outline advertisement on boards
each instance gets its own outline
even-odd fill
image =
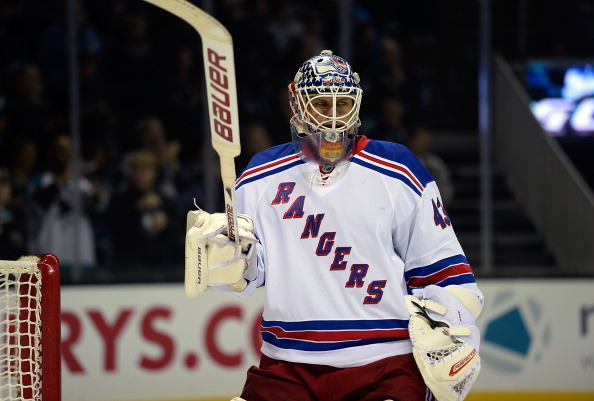
[[[489,280],[479,284],[485,296],[486,304],[478,322],[482,335],[480,352],[483,369],[474,387],[474,391],[567,392],[592,392],[594,397],[594,281],[586,279],[542,279],[520,280]]]
[[[67,287],[62,290],[62,388],[64,401],[101,401],[195,399],[212,397],[226,398],[240,394],[247,368],[258,361],[261,342],[259,332],[263,292],[257,291],[249,300],[211,290],[197,298],[185,299],[183,285],[163,285]]]
[[[252,297],[244,298],[211,290],[198,297],[189,299],[184,296],[183,284],[137,285],[64,287],[62,293],[62,389],[64,401],[149,401],[229,399],[240,394],[247,369],[258,361],[260,343],[259,327],[264,291],[259,289]],[[481,347],[482,371],[470,394],[509,393],[594,393],[594,280],[548,279],[479,280],[487,303],[478,321],[482,336]]]

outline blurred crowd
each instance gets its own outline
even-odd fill
[[[67,14],[65,1],[12,0],[0,4],[0,259],[15,259],[24,254],[50,252],[58,254],[65,272],[75,263],[82,264],[84,282],[124,282],[180,280],[183,276],[183,247],[186,214],[195,204],[202,205],[205,195],[204,178],[217,168],[204,165],[203,143],[209,143],[205,125],[202,60],[199,37],[189,25],[153,6],[137,0],[76,1],[80,145],[71,139]],[[327,48],[338,53],[340,2],[304,0],[212,0],[213,14],[230,29],[234,39],[243,153],[237,161],[238,174],[252,155],[265,147],[289,141],[289,111],[286,87],[303,61]],[[431,101],[431,91],[407,59],[407,49],[434,44],[430,6],[400,5],[396,2],[352,1],[348,19],[352,34],[349,60],[361,77],[364,90],[361,132],[373,138],[405,143],[423,136],[411,135],[413,126],[423,130],[423,115]],[[73,181],[72,151],[78,145],[80,180]]]

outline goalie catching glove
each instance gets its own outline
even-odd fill
[[[423,290],[422,300],[408,294],[405,299],[410,315],[409,332],[413,347],[413,355],[425,382],[438,401],[463,401],[469,392],[480,371],[480,358],[478,353],[480,340],[480,333],[475,321],[482,309],[482,304],[475,296],[460,286],[450,286],[445,289],[431,284]]]
[[[217,213],[211,214],[203,210],[199,209],[188,213],[187,218],[185,253],[185,293],[187,297],[194,297],[205,291],[208,285],[226,285],[236,291],[242,291],[245,287],[244,273],[251,264],[255,269],[256,261],[255,243],[258,242],[253,232],[255,227],[250,216],[238,214],[237,219],[239,244],[227,238],[227,216],[223,213]]]

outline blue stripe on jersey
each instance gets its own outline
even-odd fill
[[[391,142],[376,140],[370,140],[363,150],[368,153],[399,164],[406,166],[415,177],[422,185],[424,187],[430,182],[435,180],[433,178],[425,167],[411,151],[403,145]]]
[[[382,320],[345,320],[285,322],[281,321],[262,321],[262,337],[264,341],[279,348],[309,351],[324,351],[340,349],[370,344],[408,340],[408,320],[390,319]]]
[[[467,258],[463,255],[460,254],[445,258],[426,266],[417,267],[409,270],[405,272],[405,278],[408,282],[413,276],[427,276],[435,273],[450,265],[463,264],[468,264]]]
[[[395,178],[401,181],[412,189],[417,195],[422,196],[421,191],[411,182],[409,178],[402,174],[397,172],[382,168],[373,164],[365,162],[362,158],[354,157],[351,162],[373,170],[385,175]]]
[[[288,164],[283,165],[272,169],[265,169],[257,173],[247,177],[243,178],[237,182],[236,190],[245,184],[258,180],[267,176],[275,174],[293,167],[294,166],[305,163],[300,159],[296,159],[296,160]]]
[[[390,142],[371,140],[366,146],[353,157],[352,162],[403,182],[418,195],[422,196],[423,190],[433,179],[425,167],[408,148],[402,145]]]
[[[263,151],[255,155],[250,161],[243,173],[241,174],[236,183],[236,189],[239,188],[245,184],[285,170],[305,162],[299,158],[297,158],[291,163],[278,166],[275,162],[292,155],[295,155],[295,150],[292,143],[285,143],[285,144],[274,146]],[[271,164],[271,167],[265,167],[266,164]]]
[[[335,343],[327,342],[321,343],[302,340],[280,339],[273,334],[266,332],[262,332],[262,340],[279,348],[287,349],[291,349],[303,351],[328,351],[360,346],[381,343],[399,341],[404,340],[408,338],[377,338],[361,340],[339,342]]]
[[[426,266],[416,267],[405,272],[405,279],[407,283],[409,294],[413,289],[425,287],[432,284],[438,285],[444,287],[448,285],[457,285],[469,283],[475,283],[475,278],[471,268],[465,256],[461,254],[445,258]]]
[[[246,171],[253,168],[276,160],[295,153],[294,145],[290,142],[271,147],[263,151],[256,154],[250,161],[247,167],[246,166]]]

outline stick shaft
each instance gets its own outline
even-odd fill
[[[185,0],[144,0],[177,16],[192,26],[198,33],[202,39],[203,58],[212,144],[220,159],[221,177],[224,188],[224,199],[228,225],[228,235],[231,240],[239,243],[239,238],[237,234],[237,214],[235,204],[235,186],[236,176],[234,159],[241,153],[239,126],[233,44],[232,38],[228,30],[216,19],[202,10]],[[247,283],[243,280],[231,288],[237,291],[241,291]]]
[[[236,178],[234,159],[241,153],[239,130],[239,120],[233,46],[232,38],[228,30],[216,19],[202,10],[185,0],[144,0],[177,16],[192,26],[199,34],[202,40],[203,58],[211,134],[212,145],[219,156],[221,165],[221,176],[224,187],[225,211],[228,217],[230,239],[238,241],[236,233],[237,222],[234,187]]]

